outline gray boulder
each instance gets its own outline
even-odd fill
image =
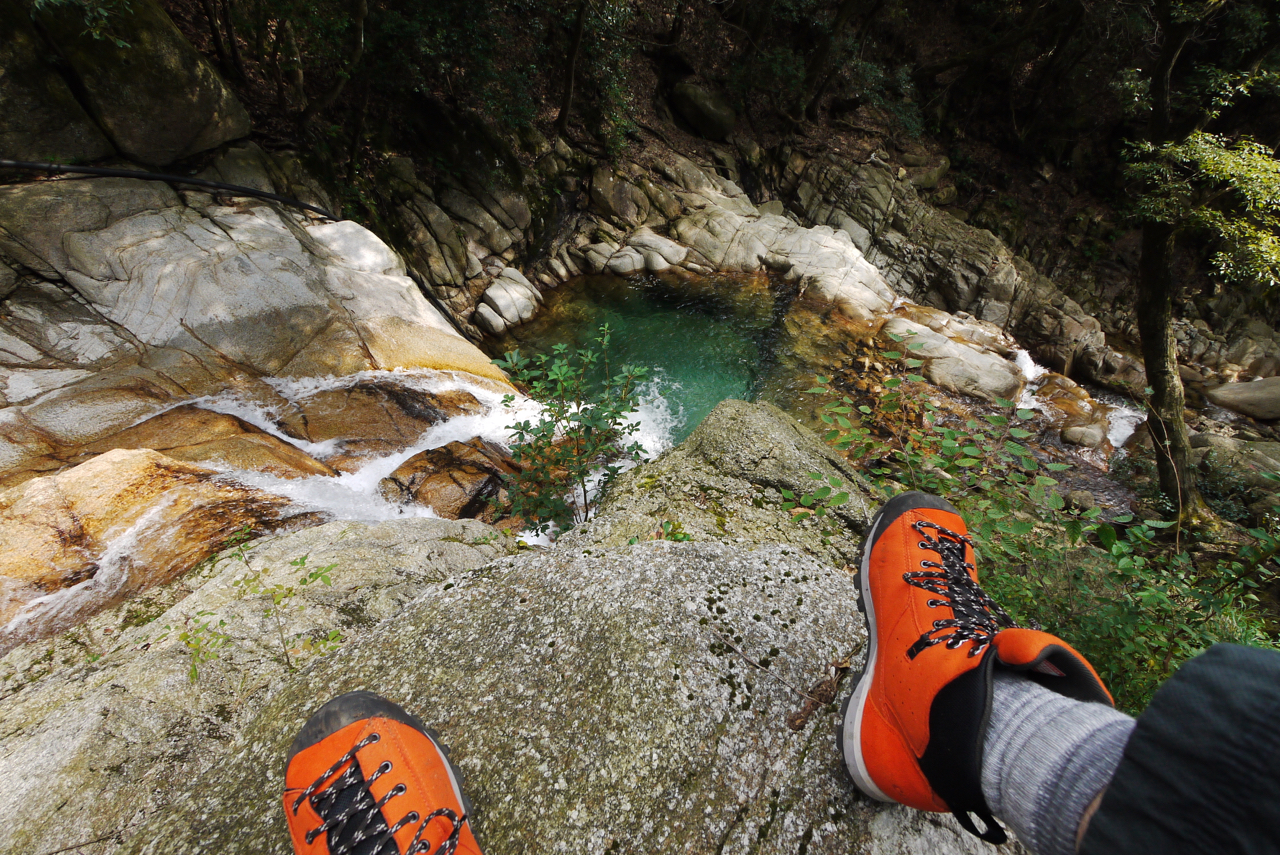
[[[1206,397],[1215,404],[1257,419],[1268,420],[1280,418],[1280,377],[1269,377],[1257,381],[1224,384],[1206,391]]]
[[[722,96],[702,86],[689,82],[681,82],[674,87],[672,95],[672,104],[678,114],[694,127],[701,136],[714,140],[723,140],[731,134],[736,123],[736,113]]]
[[[417,519],[378,524],[336,522],[289,535],[261,539],[204,564],[186,578],[102,614],[64,636],[24,645],[0,659],[0,729],[5,735],[0,764],[1,851],[44,851],[54,834],[75,842],[109,837],[101,852],[117,852],[131,840],[177,853],[203,847],[134,837],[138,821],[170,809],[173,788],[207,779],[220,757],[243,736],[242,727],[298,668],[318,664],[335,630],[348,645],[425,592],[440,590],[460,575],[513,550],[512,542],[479,522]],[[329,586],[318,580],[300,587],[302,574],[331,565]],[[253,812],[271,828],[278,822],[273,798]],[[273,585],[290,586],[297,592],[272,609],[269,591]],[[275,759],[261,771],[269,778],[279,772]]]
[[[923,374],[931,382],[943,388],[991,401],[1000,398],[1012,400],[1017,398],[1026,380],[1016,365],[998,355],[960,341],[955,341],[924,326],[904,318],[893,318],[884,324],[880,333],[886,337],[891,334],[910,337],[902,346],[921,345],[912,351],[913,355],[925,361]]]
[[[9,159],[66,162],[89,161],[109,156],[115,152],[111,144],[76,100],[66,83],[49,60],[49,49],[34,28],[24,4],[15,2],[0,5],[0,113],[0,151]]]
[[[0,758],[0,844],[9,850],[37,849],[53,835],[74,840],[104,839],[106,852],[288,853],[291,849],[279,809],[283,753],[304,719],[333,694],[358,688],[378,690],[418,714],[442,734],[463,774],[479,842],[490,852],[525,851],[532,839],[577,852],[878,853],[994,853],[946,817],[873,802],[855,793],[834,743],[840,699],[850,689],[841,667],[858,664],[866,640],[847,552],[864,530],[870,509],[848,465],[777,409],[727,401],[675,450],[628,473],[595,518],[552,548],[480,565],[510,548],[494,531],[474,522],[337,523],[252,545],[243,564],[231,552],[189,582],[194,592],[176,605],[134,603],[80,638],[21,648],[0,661],[6,703],[0,710],[6,750]],[[265,601],[236,580],[289,583],[303,554],[308,568],[334,563],[332,586],[308,585],[284,617],[284,636],[322,639],[334,627],[347,637],[338,652],[302,656],[288,673]],[[778,504],[778,488],[808,490],[810,471],[842,475],[854,493],[828,546],[818,525],[793,522]],[[203,614],[234,637],[190,682],[191,651],[163,628]],[[693,542],[648,541],[664,519],[676,521]],[[97,653],[85,663],[85,637]]]
[[[212,769],[172,792],[172,801],[132,833],[123,852],[181,852],[204,848],[227,853],[288,853],[289,845],[278,810],[282,756],[300,723],[333,693],[375,688],[422,716],[450,744],[474,807],[474,830],[486,852],[523,852],[533,839],[575,852],[793,852],[992,851],[955,828],[949,819],[877,805],[855,794],[833,740],[838,703],[824,703],[795,731],[786,722],[807,704],[794,688],[812,693],[832,672],[830,663],[858,657],[865,641],[856,605],[852,575],[782,546],[739,547],[716,543],[654,543],[614,549],[560,552],[501,561],[423,597],[365,638],[280,687]]]
[[[88,109],[121,153],[139,162],[160,166],[247,135],[251,129],[248,114],[213,68],[180,33],[156,0],[133,0],[112,12],[111,30],[128,45],[121,47],[111,38],[96,39],[86,32],[78,4],[47,6],[36,14],[58,48],[58,52],[85,92]]]

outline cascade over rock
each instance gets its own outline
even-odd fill
[[[88,614],[152,586],[169,582],[212,552],[213,547],[246,525],[252,528],[275,525],[288,509],[286,500],[235,484],[216,481],[215,471],[173,459],[154,451],[115,449],[53,476],[37,478],[0,493],[0,650],[6,651],[21,641],[71,626]],[[77,585],[86,587],[74,597],[50,597],[39,603],[30,603],[42,595]]]
[[[0,187],[0,250],[14,274],[7,312],[0,319],[0,350],[8,354],[4,407],[0,412],[0,463],[6,471],[43,471],[81,446],[103,439],[179,400],[238,387],[246,397],[266,401],[280,398],[258,378],[345,375],[365,370],[428,369],[460,371],[505,384],[505,377],[428,302],[408,276],[398,256],[371,232],[352,222],[317,224],[258,201],[223,207],[202,193],[177,194],[163,184],[129,179],[56,180]],[[253,153],[260,180],[273,187],[266,156]]]

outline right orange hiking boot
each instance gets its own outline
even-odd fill
[[[458,774],[435,736],[420,720],[397,705],[371,692],[350,692],[327,702],[306,722],[291,746],[287,761],[283,802],[296,855],[481,855],[469,822],[470,806],[460,789]]]
[[[989,842],[1004,843],[1006,834],[992,816],[981,789],[982,752],[992,699],[992,672],[997,667],[1024,672],[1029,678],[1068,697],[1114,704],[1094,669],[1066,643],[1048,633],[1021,628],[978,587],[973,548],[960,513],[944,499],[918,492],[908,492],[891,499],[872,521],[859,568],[860,606],[868,622],[869,647],[866,664],[846,705],[837,740],[855,785],[868,796],[924,810],[953,813],[965,829]],[[970,814],[982,820],[986,830],[978,831]]]

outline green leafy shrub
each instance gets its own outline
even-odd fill
[[[551,353],[525,357],[516,349],[494,363],[508,373],[543,408],[537,420],[524,420],[508,426],[513,438],[512,457],[521,470],[506,479],[512,514],[528,521],[534,531],[542,535],[554,526],[562,532],[590,518],[593,486],[603,489],[620,470],[619,461],[640,458],[641,447],[629,439],[640,427],[626,419],[638,409],[638,386],[647,376],[645,369],[625,365],[618,374],[610,374],[607,356],[611,333],[606,324],[593,341],[600,347],[572,350],[565,344],[556,345]],[[515,404],[514,394],[503,399],[507,407]]]
[[[1277,647],[1259,607],[1258,592],[1277,581],[1274,559],[1280,550],[1280,530],[1273,521],[1243,533],[1242,541],[1213,556],[1167,522],[1122,517],[1105,522],[1099,507],[1082,511],[1067,508],[1054,475],[1072,468],[1066,463],[1045,463],[1026,445],[1034,413],[998,400],[1000,411],[962,420],[930,403],[922,391],[921,361],[894,350],[882,355],[908,370],[884,380],[885,394],[864,404],[836,391],[827,377],[809,392],[829,397],[819,412],[831,444],[861,461],[872,485],[887,495],[914,488],[949,498],[965,516],[977,550],[983,587],[1022,625],[1045,628],[1069,641],[1096,666],[1123,709],[1138,713],[1156,688],[1184,661],[1218,641]]]

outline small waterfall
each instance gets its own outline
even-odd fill
[[[1117,394],[1089,387],[1088,392],[1093,399],[1107,406],[1108,431],[1107,436],[1113,448],[1120,449],[1146,417],[1145,413],[1133,407],[1129,400]],[[1015,361],[1026,380],[1026,386],[1017,403],[1018,408],[1043,411],[1044,404],[1035,394],[1041,385],[1040,381],[1051,371],[1035,362],[1026,350],[1014,349]]]

